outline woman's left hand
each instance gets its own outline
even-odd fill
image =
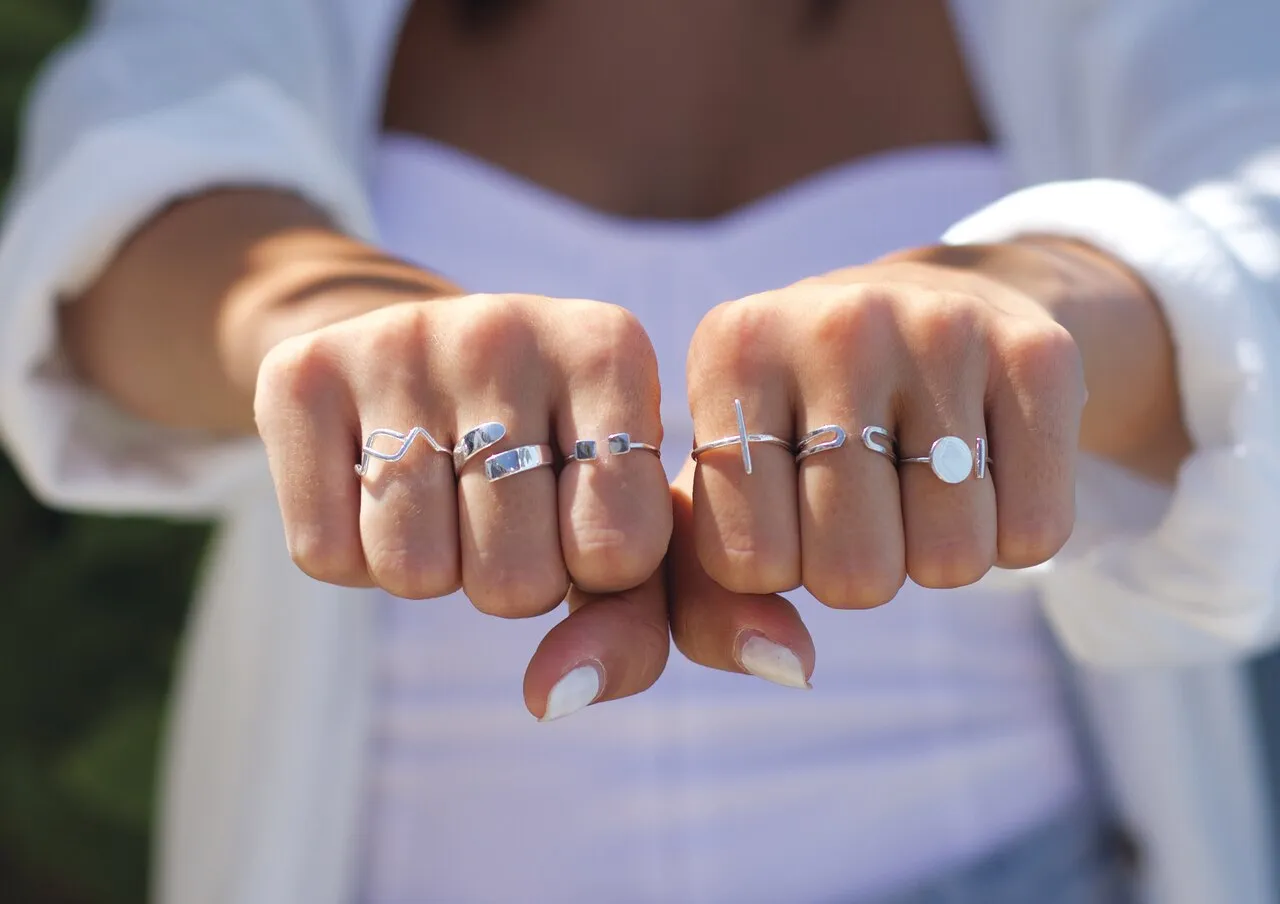
[[[1172,372],[1167,333],[1146,288],[1131,274],[1094,252],[1049,242],[983,248],[925,249],[718,306],[703,320],[690,347],[687,381],[698,444],[740,434],[734,400],[740,400],[746,431],[793,441],[829,424],[843,431],[844,444],[797,460],[781,444],[753,441],[748,475],[738,441],[701,453],[676,484],[676,534],[670,553],[673,634],[680,649],[696,662],[803,685],[813,669],[813,644],[792,606],[776,594],[802,585],[827,606],[858,610],[890,602],[908,577],[926,588],[953,588],[975,582],[994,566],[1018,568],[1040,564],[1055,554],[1073,531],[1075,470],[1086,400],[1086,370],[1125,382],[1089,403],[1108,419],[1125,415],[1126,402],[1115,394],[1157,384]],[[1116,435],[1116,424],[1085,424],[1101,443],[1132,451],[1140,441]],[[1082,336],[1107,336],[1086,349],[1063,323],[1087,311],[1095,315]],[[1123,429],[1154,436],[1162,427],[1136,422]],[[1138,396],[1142,422],[1160,400]],[[815,442],[839,438],[831,431]]]

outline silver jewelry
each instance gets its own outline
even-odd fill
[[[825,425],[807,433],[799,439],[796,445],[796,462],[800,463],[812,455],[841,448],[847,442],[847,434],[845,430],[837,425]],[[821,437],[830,435],[830,439],[820,442]]]
[[[521,446],[495,454],[485,459],[484,466],[486,477],[490,483],[541,467],[550,466],[554,463],[552,448],[547,443]]]
[[[632,440],[628,433],[618,433],[607,436],[607,448],[610,456],[629,454],[632,450],[637,450],[650,452],[660,457],[660,448],[654,445]],[[566,464],[574,462],[593,462],[598,460],[598,443],[594,440],[578,440],[574,445],[573,450],[564,456]]]
[[[756,434],[747,432],[741,401],[735,398],[734,403],[738,427],[738,435],[719,439],[695,447],[691,452],[692,459],[697,462],[702,454],[712,450],[734,446],[740,446],[746,474],[751,475],[753,470],[750,448],[750,443],[761,443],[781,446],[794,453],[792,442],[770,434]]]
[[[896,443],[887,429],[881,426],[871,425],[863,429],[861,436],[864,446],[868,449],[884,456],[897,464],[898,458],[896,450]]]
[[[900,463],[916,463],[929,464],[935,475],[944,482],[950,484],[960,484],[976,471],[976,479],[983,479],[991,459],[986,453],[986,440],[980,437],[975,442],[978,451],[971,450],[968,444],[959,436],[944,436],[934,442],[928,456],[900,458]]]
[[[436,441],[426,429],[421,427],[415,427],[405,434],[389,429],[377,429],[370,432],[364,443],[361,460],[355,467],[356,473],[361,476],[367,475],[370,457],[387,462],[397,462],[403,458],[418,437],[423,437],[435,452],[449,454],[449,450]],[[373,448],[373,440],[381,435],[393,438],[401,443],[400,449],[393,453],[379,452]]]
[[[459,473],[469,460],[480,452],[501,441],[506,435],[506,426],[499,422],[486,422],[464,433],[452,450],[452,456],[455,473]]]

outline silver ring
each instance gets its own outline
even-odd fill
[[[985,477],[988,465],[993,463],[987,452],[985,439],[979,436],[975,441],[976,449],[972,450],[964,440],[957,436],[944,436],[933,442],[929,456],[899,458],[900,463],[915,463],[928,464],[939,479],[948,484],[958,484],[964,482],[973,473],[979,481]]]
[[[896,464],[898,460],[895,441],[890,433],[886,428],[872,424],[863,429],[861,436],[864,446],[871,451],[878,453],[888,458]]]
[[[541,467],[550,466],[554,463],[552,448],[547,443],[521,446],[489,456],[484,463],[485,475],[490,483]]]
[[[844,446],[847,440],[847,432],[836,424],[822,426],[807,433],[799,439],[796,445],[796,462],[800,463],[809,457],[823,452],[836,450]],[[830,440],[819,442],[821,438],[830,435]]]
[[[486,422],[464,433],[452,450],[452,456],[455,473],[460,472],[469,460],[477,454],[499,442],[506,436],[506,426],[499,422]]]
[[[405,434],[389,429],[375,429],[369,433],[362,448],[361,461],[355,465],[355,472],[361,476],[367,475],[369,459],[374,458],[387,462],[397,462],[403,458],[418,437],[423,437],[435,452],[449,454],[449,450],[440,444],[425,428],[415,427]],[[392,437],[401,443],[400,449],[393,453],[379,452],[373,448],[373,441],[380,436]]]
[[[607,436],[607,448],[610,456],[625,455],[635,450],[651,452],[661,458],[660,447],[650,444],[632,440],[628,433],[617,433]],[[574,462],[593,462],[598,460],[598,443],[594,440],[577,440],[571,452],[565,453],[564,457],[566,464]]]
[[[735,398],[734,403],[738,427],[738,435],[719,439],[695,447],[690,454],[695,463],[705,452],[732,446],[740,446],[745,473],[751,476],[753,469],[750,448],[750,443],[758,443],[778,445],[794,453],[792,442],[770,434],[756,434],[747,432],[741,401]]]

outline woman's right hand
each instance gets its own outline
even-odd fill
[[[291,555],[302,571],[322,581],[349,586],[378,586],[397,596],[424,600],[462,589],[481,612],[515,619],[547,613],[569,595],[571,615],[545,638],[526,675],[526,701],[534,715],[555,717],[564,708],[635,693],[653,684],[665,665],[668,647],[666,606],[659,572],[673,526],[669,486],[656,454],[609,455],[605,437],[619,433],[658,447],[662,441],[656,356],[639,322],[621,307],[597,302],[511,295],[478,295],[394,304],[284,340],[267,353],[259,369],[253,410],[270,462]],[[398,462],[371,459],[363,477],[354,470],[367,436],[380,428],[404,434],[419,426],[449,450],[468,431],[485,422],[500,422],[507,430],[502,441],[475,456],[455,475],[453,459],[418,439]],[[566,463],[561,473],[546,466],[494,481],[486,479],[484,458],[518,446],[549,444],[557,460],[580,439],[599,442],[598,461]],[[386,436],[374,440],[374,448],[393,454],[402,444]],[[557,700],[547,701],[553,686],[572,671]],[[593,669],[600,683],[590,700],[591,673]]]

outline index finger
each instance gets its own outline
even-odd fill
[[[813,641],[795,606],[778,594],[740,594],[725,589],[704,571],[695,546],[692,495],[693,470],[690,464],[672,485],[673,533],[667,560],[668,601],[672,636],[677,648],[692,662],[712,668],[752,675],[787,687],[808,688],[816,658]]]

